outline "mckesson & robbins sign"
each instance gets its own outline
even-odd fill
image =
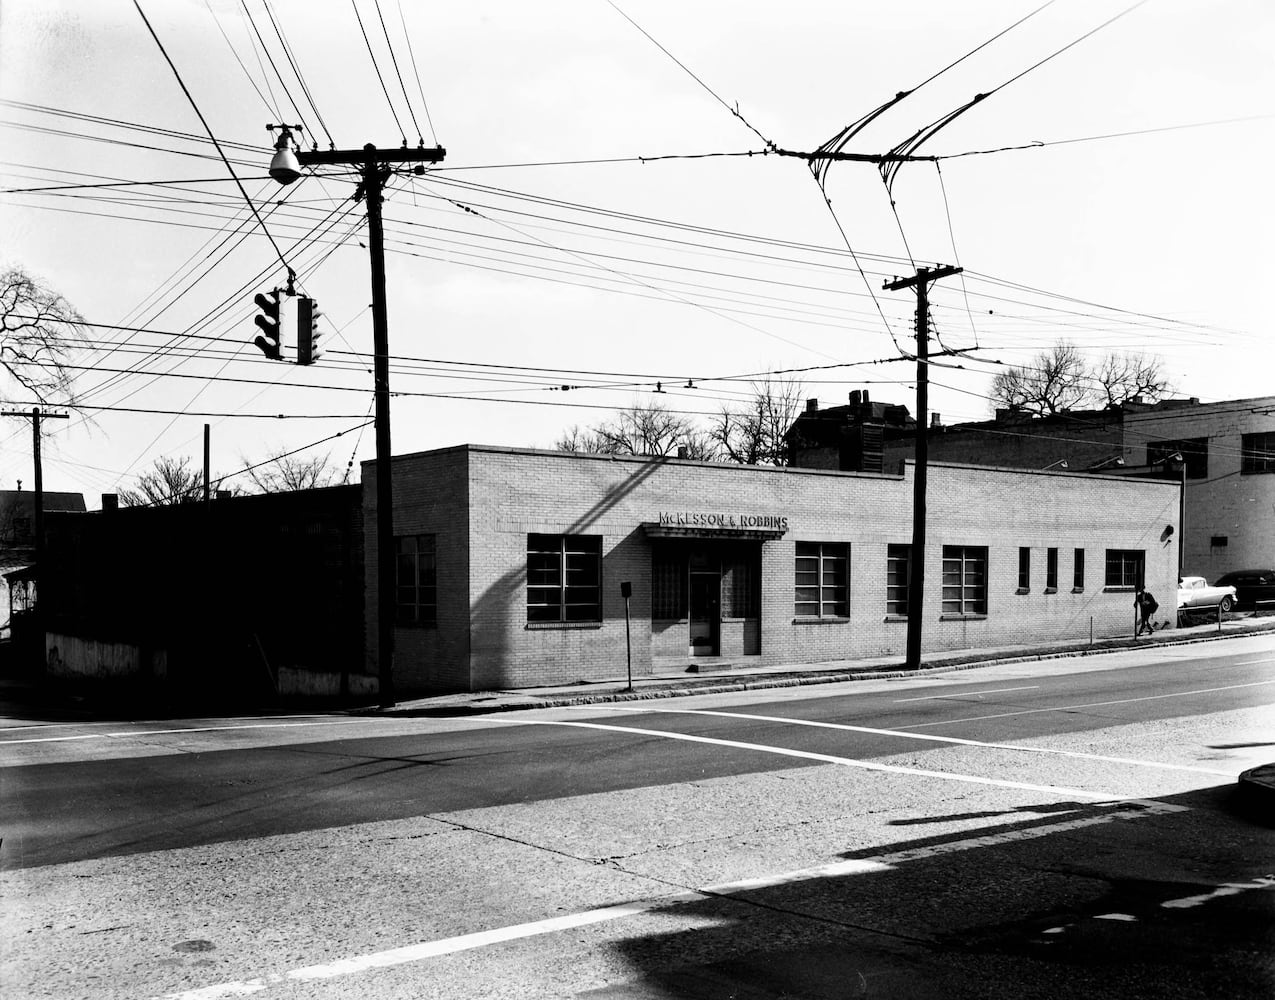
[[[715,512],[673,512],[659,511],[659,525],[663,527],[693,527],[727,529],[763,529],[788,531],[788,518],[784,516],[745,514],[730,514]]]

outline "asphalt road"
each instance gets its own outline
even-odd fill
[[[7,996],[554,997],[834,997],[1275,996],[1275,832],[1233,801],[1239,771],[1275,758],[1275,638],[1248,639],[975,670],[937,677],[454,719],[314,717],[119,722],[12,720],[0,722],[0,893],[0,984]]]

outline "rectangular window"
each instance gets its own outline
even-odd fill
[[[1177,439],[1149,442],[1147,446],[1147,464],[1152,466],[1164,464],[1173,456],[1180,454],[1186,465],[1186,479],[1203,479],[1208,477],[1208,438],[1194,438],[1192,439]]]
[[[436,536],[432,534],[395,537],[396,561],[396,623],[400,625],[435,626],[437,622]]]
[[[894,616],[904,616],[908,615],[910,567],[910,544],[890,544],[887,548],[887,603],[886,614]]]
[[[655,542],[652,548],[652,577],[651,590],[652,618],[658,620],[678,620],[688,617],[687,586],[687,558],[682,550],[669,543]]]
[[[1031,551],[1029,547],[1019,547],[1019,554],[1018,577],[1018,593],[1027,593],[1030,588],[1030,555]]]
[[[795,565],[795,594],[794,611],[797,616],[812,617],[846,617],[848,613],[849,571],[849,546],[845,544],[797,542]]]
[[[1241,471],[1243,474],[1270,473],[1275,472],[1275,431],[1242,435]]]
[[[1105,587],[1133,589],[1144,581],[1144,550],[1125,550],[1107,549],[1106,557]]]
[[[987,613],[987,547],[946,546],[942,547],[942,613],[946,615],[983,615]]]
[[[1085,550],[1077,547],[1074,551],[1073,576],[1073,592],[1082,592],[1084,588],[1085,568]]]
[[[1047,555],[1046,574],[1045,591],[1048,593],[1057,591],[1058,585],[1058,548],[1047,548]]]
[[[585,622],[601,620],[601,566],[602,536],[529,534],[527,556],[527,622]]]

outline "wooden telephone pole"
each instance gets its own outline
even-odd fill
[[[926,504],[928,449],[928,339],[929,317],[928,287],[930,282],[960,273],[961,267],[945,266],[933,269],[919,268],[915,276],[884,283],[884,290],[895,290],[907,287],[916,287],[917,388],[916,407],[914,489],[913,494],[913,534],[909,557],[908,592],[908,615],[906,669],[918,669],[921,663],[922,629],[926,528]]]
[[[41,446],[41,418],[67,419],[69,414],[43,412],[36,406],[29,411],[21,410],[10,410],[0,411],[0,415],[31,418],[33,433],[34,494],[33,503],[33,525],[35,545],[35,576],[37,609],[40,597],[45,550],[44,520],[43,513],[43,484]]]
[[[371,261],[372,311],[374,342],[374,391],[376,458],[378,595],[377,599],[379,702],[383,708],[395,705],[393,674],[394,622],[396,603],[396,559],[394,546],[391,459],[388,328],[382,210],[382,194],[385,182],[394,173],[389,164],[415,163],[417,172],[424,173],[421,164],[441,162],[446,153],[442,147],[382,149],[368,143],[360,150],[296,151],[299,166],[352,165],[360,170],[360,183],[354,197],[367,200],[368,242]]]

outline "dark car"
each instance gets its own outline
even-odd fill
[[[1260,610],[1275,610],[1275,569],[1246,569],[1228,572],[1216,580],[1217,586],[1234,586],[1236,590],[1236,602],[1238,607]]]

